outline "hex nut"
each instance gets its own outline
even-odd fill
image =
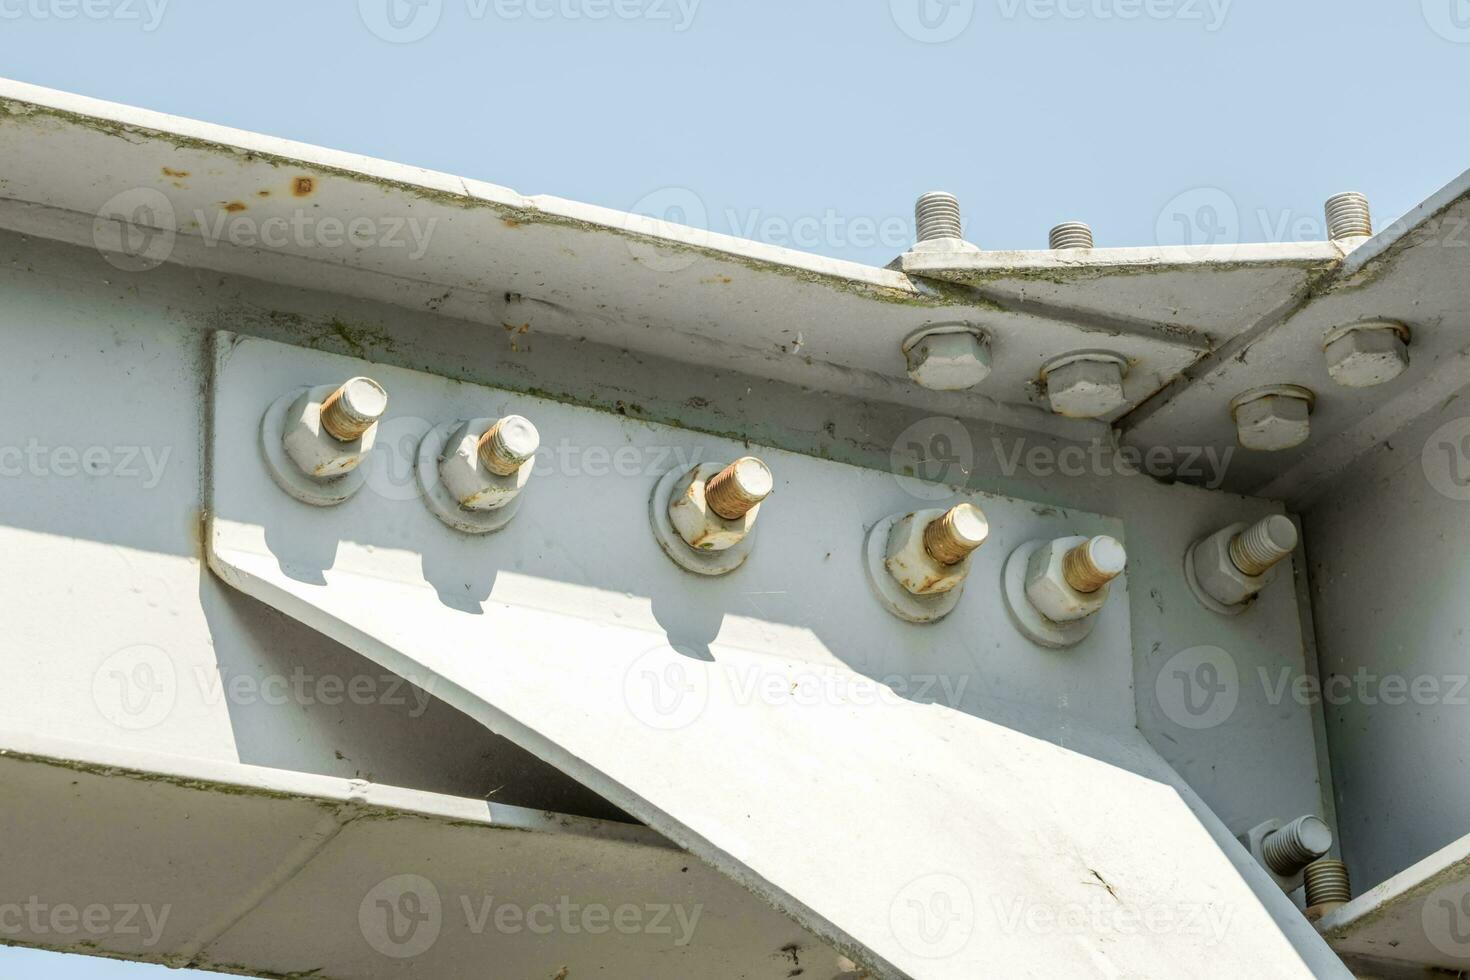
[[[934,515],[927,514],[909,514],[895,522],[889,533],[884,564],[889,574],[909,593],[916,596],[932,596],[947,593],[963,583],[969,572],[973,553],[956,564],[946,566],[931,555],[925,543],[926,532]]]
[[[991,350],[987,339],[975,331],[957,330],[950,332],[929,332],[908,343],[905,347],[908,374],[913,381],[927,389],[943,391],[964,390],[978,385],[988,377],[992,370]]]
[[[675,484],[668,505],[668,515],[673,528],[688,546],[699,551],[724,551],[734,547],[747,537],[754,528],[761,507],[758,503],[738,519],[730,520],[723,517],[710,508],[706,496],[706,479],[701,477],[701,467],[695,466]]]
[[[1247,528],[1247,524],[1239,523],[1227,527],[1198,542],[1192,550],[1191,557],[1195,578],[1201,590],[1224,607],[1235,607],[1244,604],[1270,584],[1274,577],[1274,568],[1261,576],[1250,576],[1241,571],[1230,556],[1230,546],[1236,536]]]
[[[1051,408],[1056,414],[1070,418],[1097,418],[1109,415],[1125,405],[1127,400],[1124,386],[1125,360],[1111,355],[1086,356],[1069,357],[1045,369],[1043,375]]]
[[[496,419],[476,419],[460,425],[449,437],[439,464],[440,479],[455,501],[465,510],[483,512],[498,510],[511,503],[527,484],[534,468],[534,452],[513,474],[502,476],[487,467],[480,451],[480,439],[500,420]],[[533,426],[530,435],[539,443]]]
[[[306,476],[316,481],[330,481],[353,471],[373,448],[378,430],[377,423],[372,424],[355,440],[342,442],[327,432],[322,423],[322,403],[338,391],[338,386],[328,385],[309,389],[294,401],[287,412],[282,440],[287,455]]]
[[[1089,617],[1102,609],[1108,597],[1110,586],[1104,585],[1095,593],[1081,593],[1070,585],[1065,574],[1065,560],[1070,550],[1090,540],[1085,537],[1068,537],[1054,540],[1037,549],[1028,561],[1025,580],[1025,593],[1032,605],[1046,618],[1057,623],[1075,622]]]
[[[1407,330],[1402,324],[1378,321],[1352,325],[1330,334],[1324,349],[1329,374],[1337,384],[1352,388],[1368,388],[1388,382],[1399,376],[1409,365]]]
[[[1245,393],[1233,400],[1231,408],[1236,425],[1238,442],[1243,448],[1261,451],[1281,451],[1301,445],[1310,437],[1310,416],[1314,399],[1310,391],[1294,386],[1274,386]]]

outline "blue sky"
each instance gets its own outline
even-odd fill
[[[448,0],[251,0],[0,0],[1,74],[36,84],[475,177],[515,188],[687,220],[707,228],[861,262],[884,265],[910,241],[912,200],[926,189],[948,189],[961,197],[968,238],[987,248],[1044,248],[1048,227],[1063,220],[1088,220],[1100,245],[1323,239],[1322,202],[1338,190],[1364,190],[1383,225],[1470,166],[1470,0]],[[0,949],[0,975],[97,978],[162,976],[150,968]]]

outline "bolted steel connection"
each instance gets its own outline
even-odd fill
[[[1368,201],[1364,194],[1357,192],[1345,192],[1329,198],[1325,206],[1325,210],[1329,237],[1333,240],[1361,236],[1371,236],[1373,232],[1371,214]]]
[[[1275,873],[1283,877],[1290,878],[1327,853],[1331,849],[1333,837],[1330,830],[1322,820],[1315,816],[1307,815],[1299,818],[1265,836],[1261,842],[1261,852],[1267,866]]]
[[[477,452],[482,465],[497,476],[507,477],[514,475],[526,461],[533,457],[539,448],[539,433],[530,421],[518,415],[513,415],[501,419],[483,433],[479,440]]]
[[[961,563],[985,542],[989,533],[989,523],[983,512],[973,504],[963,503],[956,506],[927,526],[924,533],[924,548],[931,558],[945,566],[953,566]]]
[[[1350,902],[1352,895],[1348,871],[1343,861],[1327,858],[1323,858],[1308,864],[1304,871],[1305,897],[1305,905],[1309,908],[1326,904],[1336,904]]]
[[[1082,222],[1066,222],[1053,227],[1049,233],[1049,248],[1053,250],[1074,249],[1092,249],[1094,245],[1093,234],[1090,226]]]
[[[364,377],[355,377],[343,384],[322,403],[320,414],[322,427],[334,439],[346,443],[360,439],[385,413],[388,397],[384,388],[374,380]]]
[[[1085,594],[1097,593],[1123,572],[1126,564],[1126,553],[1121,543],[1109,536],[1098,536],[1070,550],[1063,559],[1063,575],[1068,585],[1078,592]]]
[[[1295,550],[1298,542],[1298,533],[1295,524],[1283,515],[1273,515],[1258,522],[1236,535],[1229,545],[1230,559],[1243,574],[1254,577],[1264,575],[1268,570],[1287,557]]]
[[[774,488],[773,474],[764,462],[754,457],[744,457],[731,464],[707,481],[705,485],[705,497],[708,508],[726,520],[740,520],[770,495]]]
[[[917,238],[920,242],[946,238],[962,239],[961,213],[956,197],[950,193],[937,191],[924,194],[918,200],[915,207]]]

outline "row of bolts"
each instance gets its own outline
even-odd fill
[[[941,239],[963,239],[961,213],[957,198],[952,193],[937,191],[922,195],[915,206],[917,238],[920,242]],[[1359,192],[1344,192],[1327,199],[1325,210],[1329,237],[1334,240],[1373,235],[1370,207],[1366,196]],[[1049,249],[1056,250],[1094,248],[1093,232],[1088,223],[1070,220],[1053,227],[1049,233]]]
[[[1322,344],[1329,374],[1338,385],[1363,389],[1388,382],[1407,369],[1410,331],[1405,323],[1375,316],[1350,323],[1330,332]],[[1127,403],[1123,385],[1128,359],[1104,352],[1083,352],[1056,358],[1043,367],[1042,376],[1054,413],[1067,417],[1096,418],[1107,417]],[[904,342],[910,377],[919,385],[937,390],[960,390],[978,385],[990,372],[989,340],[980,329],[957,324],[944,324],[922,330]],[[1228,407],[1242,447],[1262,451],[1279,451],[1296,447],[1308,438],[1316,395],[1310,388],[1293,384],[1276,384],[1250,389],[1233,398]],[[933,191],[919,198],[915,210],[919,251],[979,251],[962,238],[961,212],[954,194]],[[1329,236],[1334,241],[1358,240],[1374,233],[1368,199],[1357,191],[1331,196],[1324,206]],[[1062,222],[1049,232],[1049,248],[1060,251],[1094,249],[1093,230],[1084,222]]]
[[[1261,836],[1257,857],[1273,873],[1285,879],[1302,874],[1308,915],[1317,918],[1351,898],[1346,865],[1325,856],[1332,846],[1332,833],[1317,816],[1304,816]],[[703,483],[703,500],[718,520],[731,523],[744,521],[774,490],[774,476],[763,460],[747,455],[725,467]],[[321,403],[321,430],[344,445],[360,442],[386,413],[387,393],[376,381],[361,377],[350,379]],[[986,541],[990,528],[983,512],[972,503],[960,503],[929,522],[922,533],[923,549],[935,564],[948,568],[963,564]],[[1262,577],[1296,548],[1295,524],[1276,514],[1244,529],[1230,537],[1226,552],[1240,573],[1249,577]],[[539,448],[539,435],[532,422],[514,414],[491,423],[477,440],[478,463],[495,476],[509,478],[530,462]],[[1126,555],[1120,542],[1108,536],[1095,536],[1068,550],[1061,565],[1066,584],[1083,597],[1098,593],[1125,570]],[[748,521],[740,529],[741,537],[753,528]]]

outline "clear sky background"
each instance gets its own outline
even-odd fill
[[[962,200],[967,237],[986,248],[1044,248],[1048,227],[1062,220],[1088,220],[1100,245],[1324,239],[1322,203],[1339,190],[1366,191],[1382,226],[1470,166],[1470,0],[249,0],[0,0],[0,76],[486,180],[516,189],[686,220],[709,229],[871,264],[888,263],[912,238],[912,200],[926,189],[950,189]],[[0,978],[148,978],[162,969],[0,949]]]

